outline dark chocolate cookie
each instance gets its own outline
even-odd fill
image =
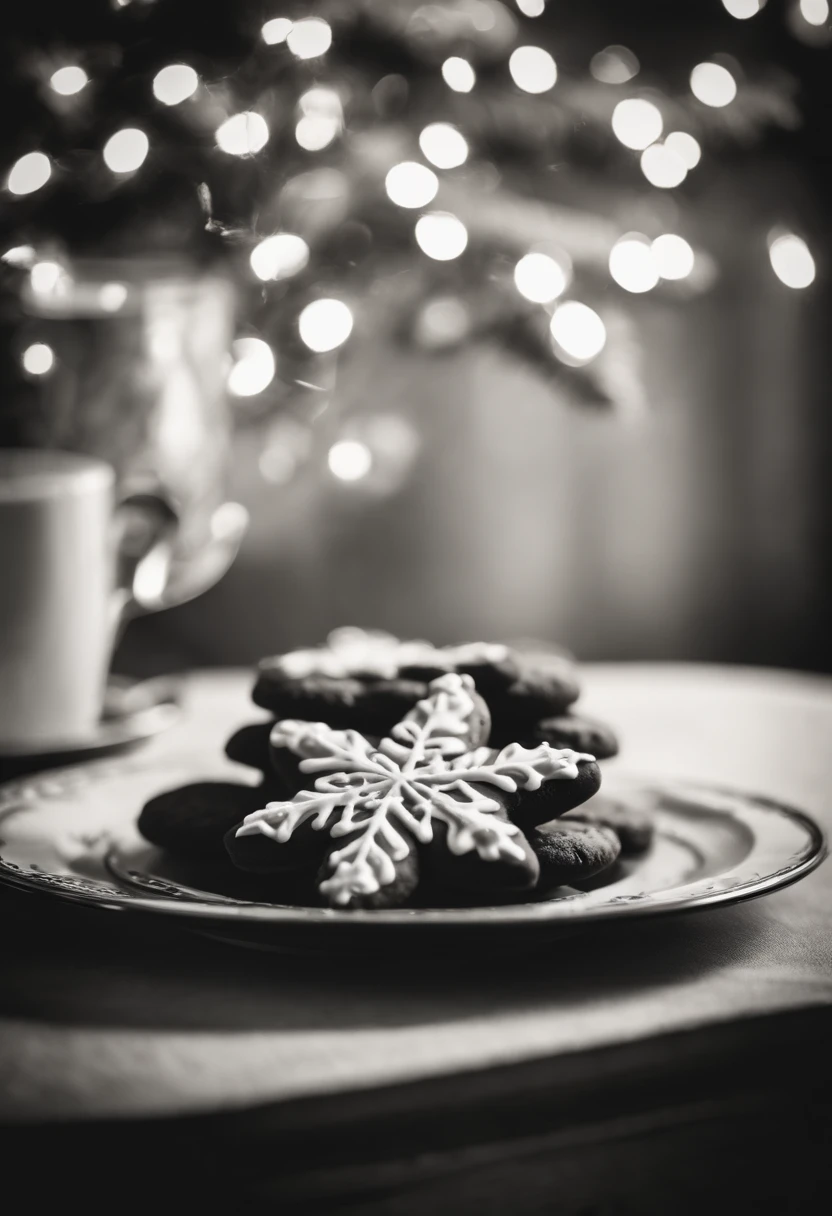
[[[260,665],[252,697],[256,704],[270,711],[279,720],[291,718],[312,721],[325,721],[335,729],[352,728],[382,735],[422,698],[427,694],[427,684],[421,682],[396,678],[389,680],[362,680],[350,677],[339,678],[312,676],[299,680],[286,680],[278,670],[269,666],[267,662]]]
[[[308,819],[298,824],[285,840],[279,838],[276,830],[273,835],[263,831],[245,836],[238,836],[239,817],[225,832],[221,843],[236,866],[251,873],[266,874],[288,874],[305,870],[317,871],[331,845],[329,831],[336,818],[334,812],[321,822],[320,826],[314,824]],[[255,809],[259,814],[267,814],[270,801],[260,801]]]
[[[544,824],[530,832],[529,839],[540,866],[540,887],[545,889],[563,885],[573,885],[599,873],[613,864],[621,853],[622,845],[617,835],[611,828],[575,821],[571,819]]]
[[[176,855],[197,859],[224,857],[223,835],[247,814],[264,803],[262,791],[245,785],[226,782],[200,782],[186,785],[160,794],[148,801],[139,815],[138,829],[148,841]]]
[[[495,898],[505,893],[528,891],[536,886],[540,872],[537,858],[524,834],[520,832],[510,839],[517,848],[514,852],[505,854],[484,866],[477,852],[456,853],[448,847],[448,829],[446,824],[438,822],[434,825],[432,842],[422,850],[422,868],[426,883],[443,890],[487,893]],[[494,812],[503,822],[510,823],[508,811]],[[494,791],[484,786],[480,789],[490,797],[495,797]]]
[[[655,830],[654,818],[649,811],[641,808],[630,806],[623,802],[604,797],[596,797],[592,802],[569,814],[568,823],[580,822],[612,829],[620,839],[624,856],[643,854],[651,846]]]
[[[265,774],[272,771],[269,743],[269,736],[273,725],[272,721],[243,726],[229,738],[225,747],[226,756],[233,761],[256,769]]]
[[[515,653],[518,670],[517,678],[506,688],[499,701],[492,708],[493,716],[501,721],[527,722],[536,721],[543,717],[559,715],[579,698],[580,688],[576,664],[563,654],[546,651],[524,651]]]
[[[591,753],[598,760],[608,759],[616,755],[619,749],[618,739],[610,728],[597,720],[576,714],[567,713],[557,716],[540,719],[531,735],[534,740],[547,742],[557,748],[570,748],[578,751]]]
[[[556,819],[584,803],[596,794],[601,784],[601,772],[598,765],[591,756],[566,750],[551,749],[554,756],[562,756],[562,766],[536,789],[519,789],[507,797],[507,808],[511,817],[524,831],[541,823]]]

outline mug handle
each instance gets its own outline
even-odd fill
[[[173,562],[168,580],[160,595],[152,602],[145,596],[142,600],[141,611],[153,611],[179,605],[199,596],[216,584],[232,565],[248,527],[249,515],[245,507],[230,500],[214,510],[209,523],[210,540],[200,551],[180,563]]]
[[[209,527],[210,537],[203,549],[179,563],[174,560],[175,544],[179,527],[179,514],[174,503],[164,492],[155,490],[130,494],[119,502],[116,515],[119,531],[117,545],[118,573],[112,611],[112,645],[116,645],[128,621],[136,616],[183,604],[207,591],[227,572],[236,557],[249,521],[248,511],[238,502],[225,502],[211,516]]]
[[[117,504],[115,516],[116,579],[111,604],[111,632],[113,649],[118,642],[129,619],[145,610],[143,604],[161,596],[169,581],[175,542],[179,527],[179,514],[170,498],[160,491],[142,491],[125,495]]]

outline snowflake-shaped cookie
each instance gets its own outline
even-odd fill
[[[512,743],[496,753],[481,744],[487,725],[470,676],[448,674],[430,682],[427,695],[377,746],[355,730],[334,730],[324,724],[289,720],[276,723],[270,742],[300,758],[300,773],[317,775],[312,789],[301,790],[289,801],[272,802],[248,815],[227,841],[232,860],[240,862],[237,842],[249,837],[265,838],[279,848],[288,845],[303,827],[344,842],[330,849],[319,876],[318,889],[324,900],[339,908],[398,903],[417,885],[416,842],[424,846],[437,839],[451,856],[475,855],[481,862],[518,868],[520,888],[535,884],[537,863],[519,826],[508,818],[507,805],[521,790],[533,794],[549,782],[577,779],[581,762],[591,763],[594,757],[543,743],[531,749]],[[541,812],[543,820],[560,812]]]

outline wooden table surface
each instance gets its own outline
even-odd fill
[[[355,1147],[347,1164],[339,1156],[349,1132],[383,1121],[373,1140],[399,1163],[389,1176],[363,1151],[387,1197],[365,1210],[406,1213],[416,1168],[420,1195],[429,1196],[437,1112],[468,1112],[444,1123],[443,1142],[478,1197],[471,1211],[509,1210],[487,1205],[482,1158],[469,1169],[476,1144],[510,1141],[529,1165],[529,1136],[554,1136],[542,1156],[558,1165],[564,1203],[597,1193],[568,1174],[577,1150],[562,1146],[564,1103],[585,1121],[640,1118],[700,1103],[702,1084],[719,1109],[754,1092],[757,1112],[797,1101],[805,1115],[807,1076],[814,1101],[831,1054],[822,1050],[832,1025],[832,863],[785,890],[741,906],[648,922],[622,924],[564,940],[536,955],[449,969],[301,960],[234,949],[138,916],[110,915],[7,889],[0,897],[4,928],[3,981],[0,991],[0,1114],[8,1144],[83,1144],[93,1129],[102,1145],[126,1127],[164,1128],[164,1143],[184,1158],[196,1144],[236,1142],[243,1163],[263,1135],[291,1150],[297,1194],[307,1194],[312,1173],[330,1197],[356,1185],[368,1203],[368,1184]],[[806,809],[832,831],[832,680],[792,673],[683,665],[587,666],[582,706],[615,724],[624,741],[621,770],[749,789]],[[219,671],[192,677],[185,720],[145,751],[148,764],[198,739],[212,754],[235,725],[260,716],[246,707],[249,675]],[[491,1152],[489,1168],[516,1184],[517,1154]],[[305,1159],[312,1127],[322,1156],[313,1172]],[[455,1211],[466,1211],[470,1188],[456,1194]],[[655,1096],[642,1110],[632,1107],[638,1092]],[[818,1125],[812,1123],[800,1142],[809,1145]],[[722,1128],[720,1153],[732,1139]],[[551,1205],[516,1210],[561,1211]]]

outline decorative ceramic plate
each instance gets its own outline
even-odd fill
[[[805,876],[824,859],[826,848],[822,830],[806,814],[752,795],[693,785],[654,783],[610,774],[604,792],[654,810],[657,835],[649,853],[616,865],[581,888],[564,887],[530,902],[471,907],[415,908],[348,912],[322,908],[280,905],[252,900],[249,877],[222,863],[179,864],[141,840],[135,825],[140,808],[150,796],[194,778],[194,756],[184,757],[181,773],[168,763],[163,774],[151,770],[137,755],[42,774],[0,787],[0,881],[108,910],[128,910],[170,918],[192,929],[245,944],[286,951],[376,950],[407,934],[409,945],[440,952],[457,947],[513,948],[567,931],[631,917],[668,914],[728,904],[777,890]]]

